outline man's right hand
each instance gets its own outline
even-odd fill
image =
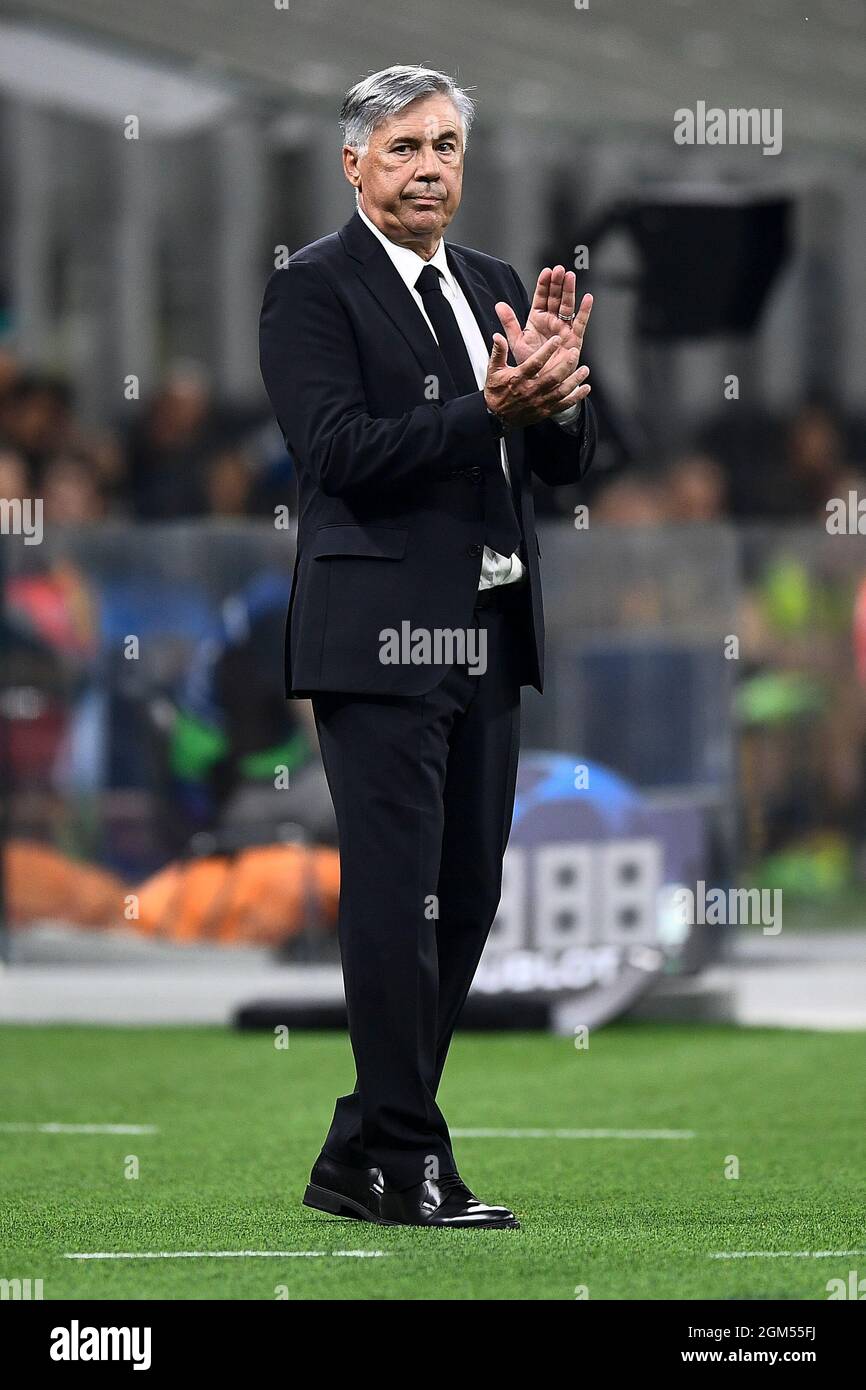
[[[584,382],[589,373],[589,366],[579,366],[579,350],[563,349],[558,338],[551,338],[530,355],[520,366],[511,367],[507,364],[508,344],[502,335],[495,333],[484,390],[485,403],[509,426],[518,427],[532,425],[562,412],[588,395],[592,387]]]

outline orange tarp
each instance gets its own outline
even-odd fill
[[[339,858],[337,850],[329,847],[282,845],[255,847],[233,855],[174,862],[139,885],[130,886],[103,869],[75,861],[46,845],[14,839],[6,848],[6,889],[10,920],[17,927],[45,919],[100,929],[123,927],[163,940],[275,945],[309,927],[330,928],[336,921],[339,892]]]

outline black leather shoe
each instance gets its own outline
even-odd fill
[[[303,1205],[336,1215],[355,1219],[379,1222],[379,1204],[383,1187],[381,1171],[377,1168],[355,1168],[341,1164],[322,1154],[315,1163],[303,1199]]]
[[[386,1184],[378,1206],[381,1224],[402,1224],[430,1227],[473,1228],[519,1228],[519,1221],[508,1208],[488,1205],[478,1200],[456,1173],[436,1180],[428,1180],[403,1191],[395,1191]]]

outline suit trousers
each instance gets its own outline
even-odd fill
[[[324,767],[336,814],[341,872],[338,929],[350,1035],[356,1070],[355,1090],[339,1098],[322,1152],[339,1162],[358,1167],[380,1166],[387,1181],[399,1190],[457,1170],[447,1126],[436,1097],[451,1039],[500,901],[503,857],[511,827],[519,752],[521,651],[529,639],[528,584],[497,588],[490,606],[475,606],[476,648],[467,647],[465,662],[452,665],[436,688],[419,696],[383,696],[320,691],[311,696]],[[484,662],[472,660],[484,650]]]

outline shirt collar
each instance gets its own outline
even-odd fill
[[[444,237],[440,238],[437,248],[430,260],[426,261],[410,248],[401,246],[388,239],[358,205],[357,210],[359,216],[382,244],[402,280],[409,288],[414,290],[419,274],[425,265],[432,265],[439,270],[453,292],[457,293],[457,283],[448,265]]]

